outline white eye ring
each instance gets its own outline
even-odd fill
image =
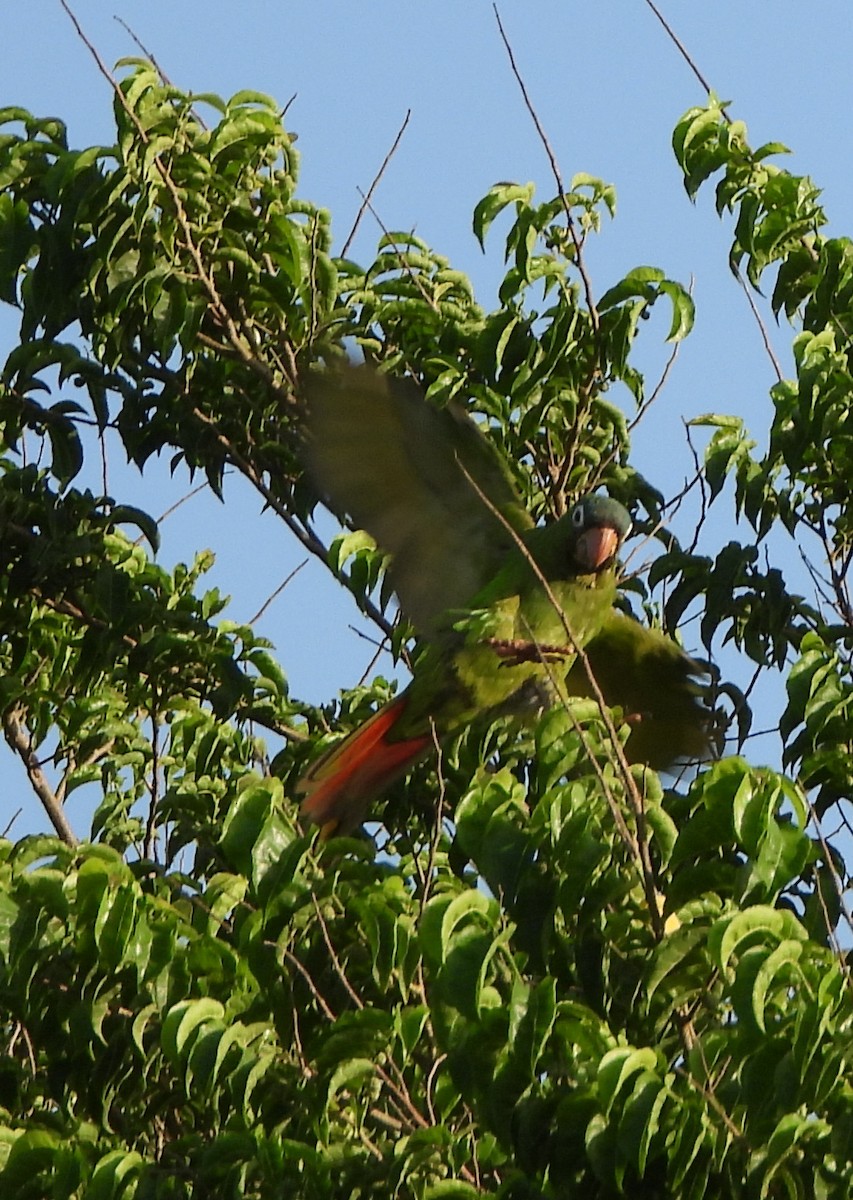
[[[573,525],[578,528],[582,528],[585,522],[583,506],[579,504],[572,510],[571,519]]]

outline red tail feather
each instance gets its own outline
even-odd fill
[[[313,764],[299,781],[299,791],[305,794],[300,810],[302,817],[323,827],[326,833],[349,831],[359,825],[369,802],[419,758],[433,744],[430,734],[401,740],[391,740],[390,737],[407,704],[404,693],[380,709],[362,725]]]

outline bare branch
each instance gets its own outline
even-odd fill
[[[516,63],[512,48],[502,23],[497,4],[492,4],[501,37],[509,59],[511,68],[521,91],[524,102],[548,158],[566,218],[568,230],[576,252],[576,264],[583,283],[587,305],[596,335],[599,329],[599,315],[594,301],[591,281],[586,270],[582,252],[582,242],[578,235],[576,225],[566,198],[566,192],[557,160],[531,100],[522,76]]]
[[[366,194],[363,194],[363,198],[352,227],[344,243],[341,253],[342,259],[346,257],[363,216],[370,204],[374,193],[393,156],[398,148],[411,116],[411,109],[408,108],[401,126],[390,149],[386,155]]]
[[[5,740],[22,761],[33,789],[46,811],[59,837],[68,845],[74,847],[79,843],[62,806],[42,769],[34,752],[31,739],[22,723],[22,714],[20,708],[13,708],[6,712],[2,717]]]
[[[778,381],[782,382],[784,378],[781,366],[770,341],[769,335],[764,321],[753,298],[752,293],[746,282],[742,277],[739,271],[735,271],[736,276],[744,292],[753,315],[759,327],[765,349],[773,365]]]
[[[298,971],[306,983],[324,1015],[331,1025],[337,1019],[335,1014],[326,1001],[306,967],[293,952],[284,947],[283,953],[285,960]]]
[[[285,589],[288,585],[308,563],[309,559],[303,559],[286,577],[276,588],[264,602],[259,609],[249,620],[248,624],[253,626],[258,622],[273,602]]]
[[[159,724],[157,712],[153,711],[149,714],[152,726],[151,743],[151,781],[149,786],[150,798],[148,814],[143,845],[143,854],[146,859],[153,859],[154,855],[156,832],[156,820],[159,804],[159,764],[160,758],[159,735]]]
[[[169,86],[173,86],[171,79],[167,76],[154,54],[147,48],[127,22],[120,16],[114,15],[113,19],[123,27],[135,44],[155,68],[163,83]]]
[[[646,4],[652,11],[680,53],[705,92],[710,93],[712,89],[685,47],[661,13],[652,0],[645,0]],[[730,123],[730,119],[724,111],[723,115],[726,121]]]
[[[23,809],[20,806],[12,815],[7,823],[7,824],[0,834],[0,837],[7,838],[16,820],[22,813]]]

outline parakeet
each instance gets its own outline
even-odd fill
[[[627,510],[614,499],[590,494],[549,525],[536,527],[519,499],[500,455],[465,411],[453,404],[441,409],[431,404],[414,381],[390,377],[363,366],[316,378],[307,388],[303,458],[309,474],[329,509],[369,532],[389,557],[388,576],[402,609],[421,638],[409,687],[311,765],[299,780],[302,816],[330,831],[345,832],[359,825],[372,798],[442,741],[482,714],[533,714],[571,695],[590,695],[588,672],[576,653],[583,646],[608,704],[622,706],[636,725],[628,744],[629,757],[663,768],[683,757],[701,757],[708,751],[707,710],[699,702],[693,677],[701,670],[672,640],[615,611],[617,553],[632,524]]]

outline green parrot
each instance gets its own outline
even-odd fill
[[[303,458],[308,472],[328,508],[368,532],[389,556],[388,576],[401,608],[420,637],[409,686],[308,767],[298,783],[302,816],[329,832],[346,832],[360,825],[371,799],[444,740],[482,714],[532,716],[568,697],[592,695],[588,672],[576,651],[582,646],[607,704],[622,707],[633,728],[626,749],[629,759],[664,769],[681,759],[707,757],[709,718],[694,678],[702,669],[670,639],[615,610],[617,553],[631,526],[629,514],[618,501],[595,494],[581,499],[566,515],[546,526],[535,526],[519,498],[499,453],[459,406],[434,407],[412,380],[389,377],[365,366],[315,378],[307,388]]]

